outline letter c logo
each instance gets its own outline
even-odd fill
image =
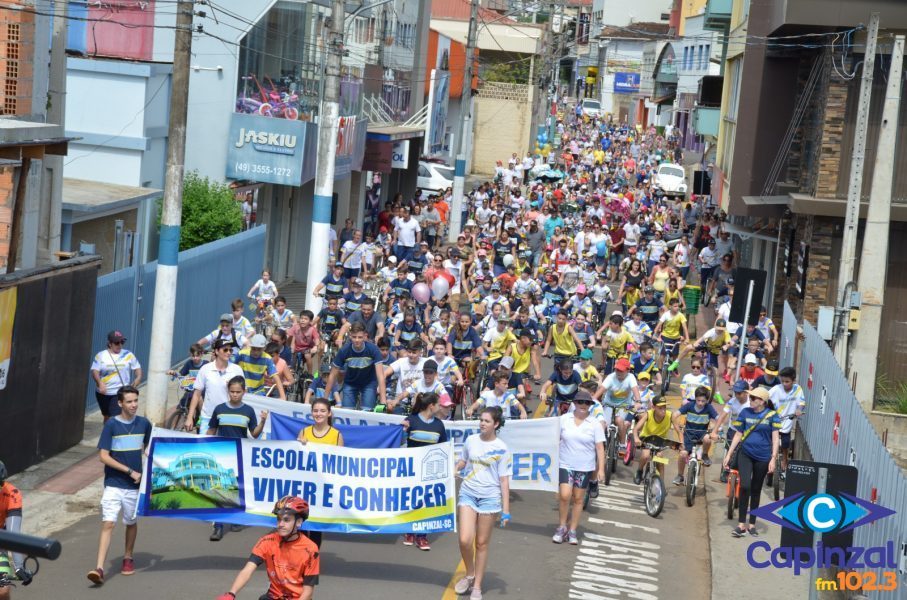
[[[815,532],[827,532],[836,528],[843,513],[842,507],[836,498],[827,494],[819,494],[806,501],[805,508],[805,515],[806,525]]]

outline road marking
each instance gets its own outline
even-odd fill
[[[459,596],[454,589],[455,585],[462,577],[466,576],[465,562],[461,559],[444,592],[442,596],[442,600],[457,600]]]
[[[632,528],[640,529],[647,533],[656,534],[656,535],[660,533],[657,528],[641,525],[612,520],[602,519],[590,516],[588,521],[595,524],[610,525],[622,529],[634,529]]]
[[[595,600],[618,597],[624,597],[636,600],[659,600],[658,563],[660,546],[655,543],[603,535],[586,531],[583,536],[572,574],[568,597],[577,600]]]

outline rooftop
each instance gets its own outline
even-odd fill
[[[624,27],[605,25],[602,29],[598,37],[606,39],[643,39],[648,40],[657,39],[661,39],[667,36],[670,30],[670,25],[666,23],[652,22],[637,22]]]
[[[469,22],[471,10],[471,2],[468,0],[432,0],[431,5],[431,18],[436,19],[444,19],[465,21]],[[478,9],[479,20],[486,23],[516,24],[517,21],[502,16],[497,12],[480,6]]]

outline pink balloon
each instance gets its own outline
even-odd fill
[[[415,300],[420,304],[424,304],[428,302],[431,296],[431,290],[427,284],[421,282],[414,285],[412,289],[412,295]]]

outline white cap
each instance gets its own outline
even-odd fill
[[[267,341],[265,337],[261,334],[257,334],[251,337],[250,344],[250,348],[263,348],[267,345]]]
[[[758,364],[758,361],[755,355],[751,353],[750,353],[745,356],[744,361],[745,364]]]
[[[471,227],[476,226],[476,222],[472,219],[470,219],[466,221],[465,226],[467,227]]]
[[[397,258],[394,256],[389,256],[387,260],[388,260],[388,262],[393,264],[397,262]]]

